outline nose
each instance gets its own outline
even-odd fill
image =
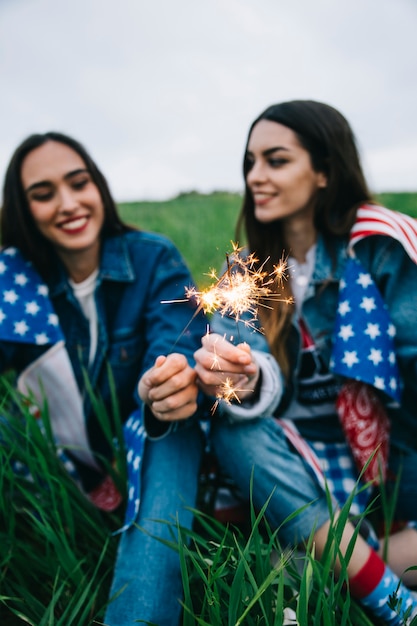
[[[75,210],[78,206],[78,201],[74,192],[70,187],[66,186],[62,186],[59,190],[59,210],[62,212],[71,212]]]
[[[266,169],[264,165],[261,161],[257,160],[252,164],[251,168],[247,174],[246,179],[247,185],[250,187],[255,186],[262,183],[266,181]]]

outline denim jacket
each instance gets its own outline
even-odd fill
[[[175,246],[166,238],[158,234],[136,231],[131,231],[118,236],[105,238],[102,243],[101,258],[95,294],[98,320],[98,334],[97,351],[93,362],[89,367],[89,325],[70,287],[67,274],[59,262],[47,282],[50,297],[64,335],[67,349],[78,386],[83,395],[85,416],[90,444],[93,450],[109,457],[111,452],[94,413],[90,396],[86,391],[85,372],[94,391],[100,395],[111,415],[111,386],[109,382],[109,367],[112,373],[121,415],[123,422],[140,402],[137,392],[137,384],[142,374],[152,366],[157,356],[176,352],[183,353],[193,366],[193,355],[205,330],[205,323],[200,315],[195,315],[195,305],[184,301],[184,289],[192,284],[191,275]],[[19,373],[40,355],[45,348],[0,341],[0,371],[11,367]],[[152,434],[158,435],[167,430],[166,426],[151,418],[146,422]],[[175,422],[170,428],[178,427]]]
[[[396,328],[396,354],[403,385],[402,401],[399,407],[387,406],[391,421],[391,440],[403,449],[417,448],[417,267],[397,241],[387,236],[375,235],[365,238],[355,245],[355,255],[372,276],[388,308],[392,321]],[[239,342],[246,341],[251,345],[262,371],[262,386],[258,402],[248,405],[223,405],[221,410],[232,418],[257,417],[279,413],[286,418],[285,409],[293,392],[301,345],[300,333],[296,324],[292,326],[288,341],[288,352],[292,369],[288,382],[284,381],[276,361],[271,357],[266,339],[260,332],[255,332],[243,323],[239,323],[239,335],[236,330],[236,323],[225,317],[215,315],[212,324],[213,331],[229,336],[239,336]],[[329,365],[332,349],[340,279],[342,278],[347,257],[347,240],[335,238],[332,243],[332,254],[325,245],[323,239],[318,238],[314,271],[302,303],[302,315],[318,349],[325,363]],[[274,390],[271,394],[271,384]]]

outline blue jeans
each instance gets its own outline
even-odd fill
[[[244,498],[249,499],[251,479],[253,483],[252,501],[256,510],[260,510],[271,496],[265,515],[267,520],[273,529],[280,528],[279,538],[287,544],[296,544],[308,538],[313,528],[319,529],[329,519],[330,515],[325,493],[303,459],[288,441],[281,427],[273,418],[266,417],[245,422],[230,423],[225,419],[213,420],[212,429],[213,443],[218,461],[223,471],[235,481]],[[286,518],[306,505],[307,507],[285,523]]]
[[[122,593],[109,604],[104,622],[107,626],[133,626],[136,620],[148,621],[161,626],[177,626],[181,615],[182,583],[178,552],[160,542],[156,537],[170,541],[174,540],[170,531],[175,531],[176,519],[182,527],[191,528],[193,516],[185,507],[195,506],[202,447],[202,439],[199,427],[195,424],[177,431],[157,441],[146,440],[141,479],[141,504],[137,524],[148,532],[133,526],[121,535],[110,598],[126,585]],[[175,523],[172,527],[155,520],[163,520]]]

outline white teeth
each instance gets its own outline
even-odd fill
[[[81,227],[86,223],[87,219],[86,217],[82,217],[80,218],[66,223],[61,226],[62,229],[67,230],[75,230]]]

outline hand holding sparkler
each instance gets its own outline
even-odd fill
[[[255,389],[259,376],[259,369],[253,358],[249,344],[243,343],[236,346],[220,335],[214,333],[205,335],[202,339],[202,347],[194,353],[196,363],[195,370],[197,374],[199,387],[208,395],[227,402],[235,401],[240,402],[252,394]]]
[[[233,243],[233,253],[226,253],[226,267],[219,277],[213,269],[209,274],[214,281],[210,288],[198,292],[195,287],[185,290],[185,300],[194,300],[198,306],[189,324],[202,309],[206,314],[216,313],[235,320],[237,336],[240,337],[239,322],[254,331],[263,332],[259,324],[259,307],[271,308],[275,302],[292,303],[292,298],[283,298],[278,291],[286,278],[287,263],[283,257],[271,270],[266,272],[267,259],[261,265],[254,254],[241,254],[244,249]],[[245,342],[234,345],[219,335],[211,334],[202,339],[202,348],[195,353],[196,369],[199,379],[199,386],[207,395],[217,397],[213,412],[217,407],[220,400],[230,404],[233,400],[239,402],[254,393],[259,377],[259,368],[253,359],[250,347]],[[161,301],[165,303],[171,303],[176,301]]]
[[[197,400],[198,388],[196,382],[196,374],[184,355],[173,353],[166,356],[158,356],[153,367],[146,371],[139,381],[138,388],[139,395],[143,402],[148,405],[154,416],[160,421],[173,421],[188,418],[194,414],[197,409]]]

